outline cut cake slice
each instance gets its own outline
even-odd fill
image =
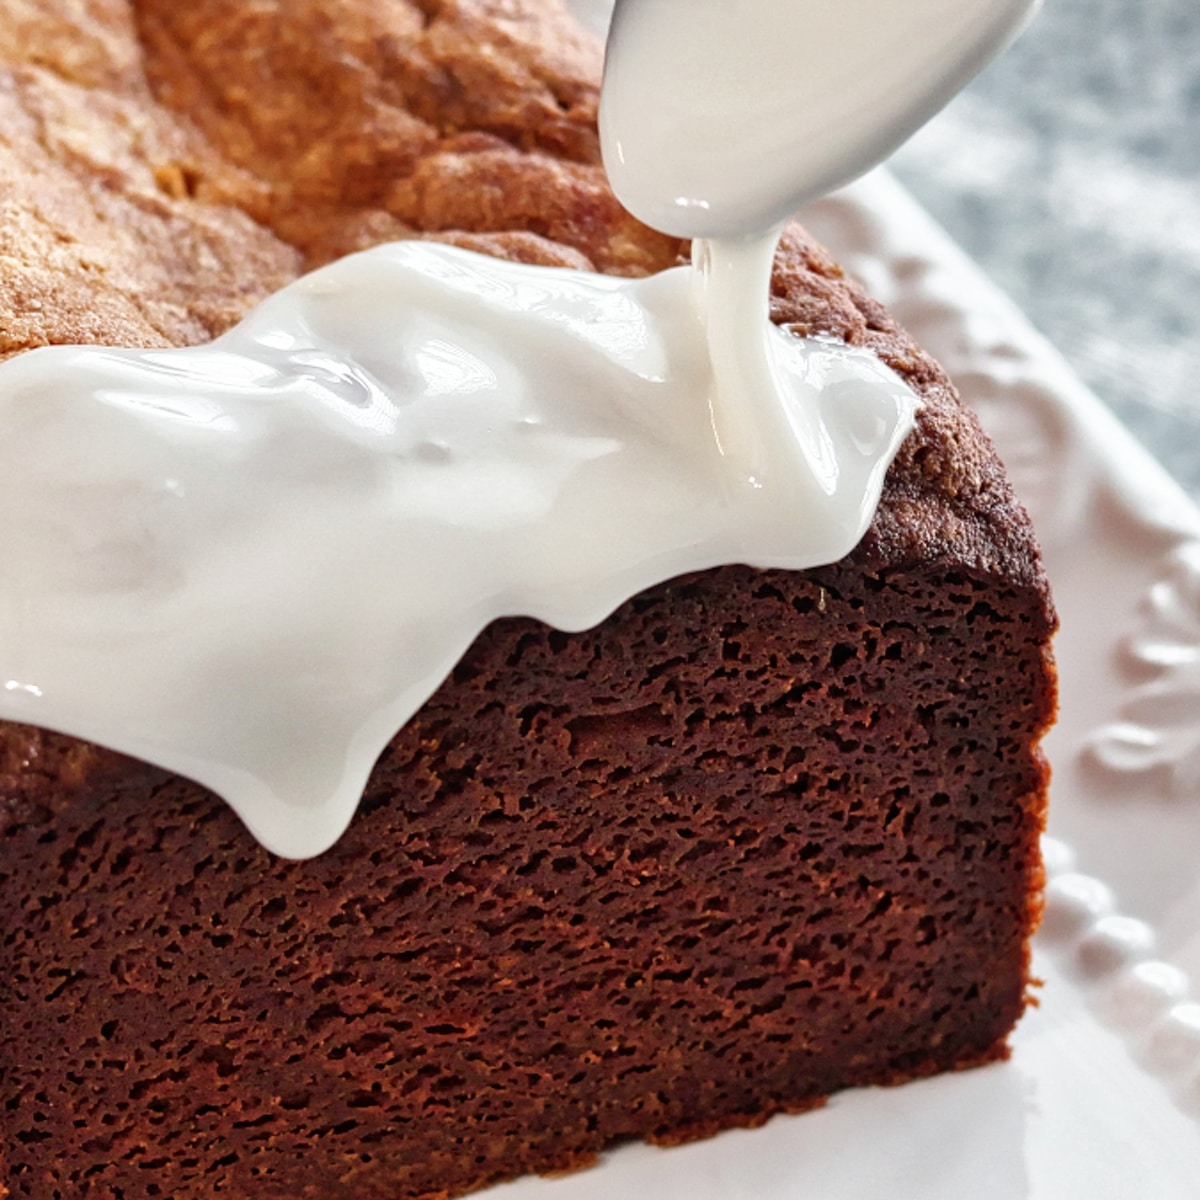
[[[519,618],[494,623],[383,757],[348,834],[313,862],[279,861],[257,846],[222,802],[186,781],[68,738],[11,725],[0,731],[0,1001],[0,1189],[16,1197],[329,1198],[452,1196],[519,1173],[573,1168],[621,1138],[674,1142],[813,1106],[839,1088],[904,1080],[1005,1057],[1005,1038],[1028,1000],[1028,940],[1040,914],[1046,769],[1037,745],[1053,714],[1052,607],[1032,533],[990,445],[939,369],[796,227],[777,256],[772,313],[778,323],[872,348],[913,386],[924,403],[866,539],[843,562],[801,574],[730,566],[666,583],[635,597],[598,628],[571,636]],[[638,275],[681,261],[685,248],[626,217],[605,187],[594,130],[600,50],[549,0],[279,2],[44,3],[0,6],[0,355],[51,342],[180,345],[213,336],[305,267],[386,238],[429,234],[500,256]]]

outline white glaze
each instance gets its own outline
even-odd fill
[[[617,195],[631,212],[652,226],[685,238],[759,235],[781,223],[803,204],[849,182],[883,160],[938,110],[1021,30],[1041,0],[708,0],[618,0],[609,40],[600,123],[606,166]]]
[[[634,592],[682,572],[732,561],[797,568],[840,559],[868,524],[888,462],[911,424],[915,399],[873,355],[828,342],[803,342],[762,322],[756,338],[786,391],[754,396],[770,453],[752,480],[720,448],[713,429],[713,384],[690,270],[678,269],[638,283],[504,263],[415,241],[379,248],[334,264],[286,288],[212,346],[160,352],[57,347],[23,354],[0,367],[0,557],[7,579],[0,597],[0,714],[86,737],[194,777],[223,795],[269,849],[298,858],[321,852],[343,832],[376,756],[492,618],[521,612],[569,630],[593,625]]]
[[[431,245],[388,246],[338,263],[286,289],[210,348],[149,352],[55,348],[22,356],[0,369],[0,414],[10,434],[0,453],[0,553],[10,575],[0,605],[0,714],[77,734],[166,766],[220,791],[269,849],[300,858],[325,850],[345,829],[377,753],[437,686],[478,631],[496,617],[520,612],[570,630],[590,626],[639,589],[682,572],[730,562],[801,569],[843,557],[870,522],[886,468],[914,419],[915,397],[871,355],[831,343],[800,343],[768,322],[767,289],[779,221],[799,202],[867,168],[948,98],[1026,16],[1034,0],[930,0],[889,6],[740,0],[693,17],[677,0],[644,0],[622,11],[612,37],[602,124],[610,174],[632,210],[671,232],[698,234],[695,272],[673,271],[639,284],[510,265]],[[660,54],[666,38],[682,37],[683,53]]]

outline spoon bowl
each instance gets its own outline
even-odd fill
[[[1041,0],[718,0],[616,0],[609,38],[600,124],[605,164],[617,196],[637,218],[675,236],[715,238],[765,233],[806,203],[843,186],[883,161],[941,108],[1022,30]]]

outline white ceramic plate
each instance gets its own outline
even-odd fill
[[[844,1092],[822,1110],[670,1151],[636,1145],[613,1152],[595,1169],[557,1180],[527,1179],[487,1192],[498,1200],[881,1200],[1194,1200],[1200,1193],[1200,991],[1190,991],[1189,974],[1200,981],[1200,514],[1017,311],[884,171],[807,211],[804,221],[944,365],[984,420],[1039,531],[1063,626],[1057,645],[1062,689],[1062,717],[1047,746],[1055,770],[1047,858],[1051,874],[1046,923],[1036,942],[1035,972],[1044,980],[1040,1004],[1018,1026],[1010,1063],[890,1089]],[[576,7],[599,28],[608,6],[605,0],[577,0]]]

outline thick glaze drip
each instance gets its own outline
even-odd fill
[[[0,555],[8,574],[0,605],[0,714],[86,737],[189,775],[223,795],[270,850],[298,858],[321,852],[343,832],[376,756],[492,618],[525,613],[569,630],[593,625],[631,594],[676,574],[728,562],[799,568],[842,558],[866,530],[889,462],[912,422],[915,398],[872,354],[829,342],[802,342],[765,322],[765,297],[752,318],[711,306],[712,367],[692,272],[684,267],[641,282],[502,263],[454,249],[418,242],[381,247],[336,263],[288,287],[211,346],[163,351],[49,347],[0,366],[0,412],[8,435],[0,448]],[[760,379],[742,358],[742,337],[769,368]]]

